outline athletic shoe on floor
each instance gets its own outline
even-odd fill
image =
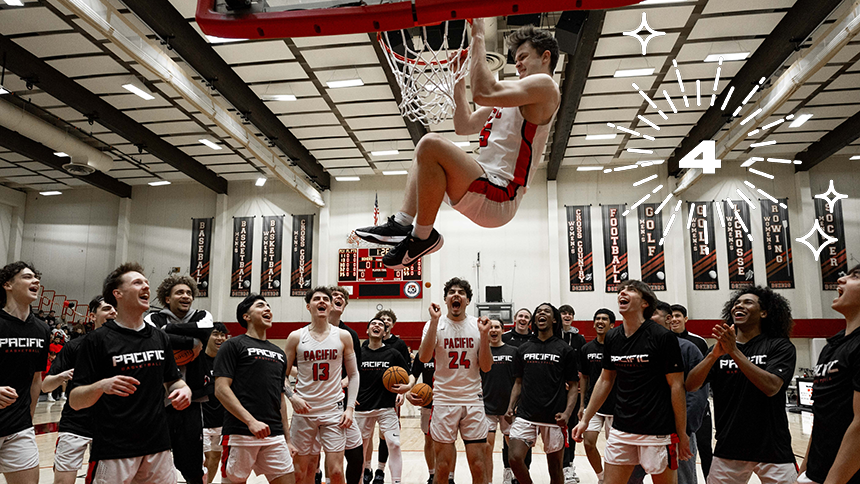
[[[370,484],[373,478],[373,474],[370,469],[364,469],[363,480],[363,484]]]
[[[428,479],[427,484],[434,484],[434,476],[432,475],[430,475]]]
[[[48,402],[54,402],[56,401],[52,395],[50,394],[48,394],[47,399]]]
[[[373,478],[372,483],[373,484],[383,484],[384,482],[384,471],[377,469]]]
[[[434,228],[429,237],[425,240],[418,239],[410,235],[396,246],[383,257],[382,261],[385,266],[391,269],[400,270],[415,263],[420,258],[438,251],[444,243],[443,237]]]
[[[503,484],[510,484],[512,483],[513,475],[512,471],[509,467],[504,469],[503,478]]]
[[[395,221],[395,217],[392,215],[385,224],[377,226],[372,226],[355,229],[355,234],[363,240],[373,243],[385,245],[396,245],[401,242],[409,236],[412,229],[412,225],[402,225]]]
[[[563,469],[565,484],[575,484],[579,482],[579,479],[575,472],[573,467],[566,467]]]
[[[321,484],[322,482],[322,471],[320,470],[318,470],[315,475],[315,484]]]

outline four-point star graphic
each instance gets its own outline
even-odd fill
[[[832,214],[834,205],[837,201],[844,198],[848,198],[848,196],[840,193],[836,191],[834,185],[833,180],[830,180],[829,189],[824,193],[815,195],[815,197],[827,201],[828,211]],[[831,194],[831,193],[835,196],[831,197],[826,196]]]
[[[641,43],[642,49],[642,56],[646,55],[647,44],[652,39],[656,37],[666,35],[665,32],[656,31],[648,25],[645,11],[642,14],[642,20],[639,26],[635,30],[631,31],[623,32],[623,35],[634,37]],[[639,33],[645,30],[650,34],[644,38]]]
[[[815,261],[818,261],[820,254],[825,247],[836,242],[839,239],[829,236],[820,226],[817,218],[816,218],[810,231],[805,236],[795,239],[795,240],[804,244],[812,251]],[[808,240],[817,231],[826,241],[816,249]]]

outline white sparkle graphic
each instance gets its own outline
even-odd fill
[[[828,190],[822,194],[818,194],[813,198],[818,198],[827,201],[828,211],[833,214],[833,208],[836,202],[837,202],[841,199],[848,198],[847,195],[839,193],[835,189],[833,180],[831,178]],[[829,197],[827,196],[833,193],[833,197]]]
[[[646,14],[644,11],[642,14],[642,20],[639,26],[635,30],[631,31],[623,32],[623,35],[635,38],[640,42],[642,49],[642,56],[647,55],[647,45],[652,39],[667,34],[664,32],[656,31],[648,25]],[[644,38],[639,34],[644,30],[650,33],[647,37]]]
[[[815,261],[818,261],[822,250],[827,246],[835,243],[839,239],[829,236],[820,226],[817,218],[815,218],[811,229],[805,236],[797,238],[795,240],[807,246],[813,254]],[[809,242],[809,238],[816,232],[826,240],[817,249]]]

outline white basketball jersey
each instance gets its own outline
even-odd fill
[[[300,330],[300,340],[297,346],[296,353],[297,378],[296,393],[307,402],[311,409],[308,415],[326,415],[344,411],[338,405],[344,398],[341,381],[344,348],[340,336],[340,330],[328,324],[329,328],[328,336],[323,341],[318,341],[312,337],[307,326]]]
[[[478,353],[480,342],[480,333],[476,317],[469,315],[462,321],[453,321],[443,316],[438,322],[435,349],[435,369],[433,389],[434,405],[483,405],[482,389]],[[429,322],[424,326],[423,335],[427,334]]]

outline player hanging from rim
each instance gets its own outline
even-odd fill
[[[224,323],[214,323],[213,329],[207,342],[205,350],[200,357],[205,373],[207,382],[204,392],[209,397],[208,401],[202,403],[203,423],[203,438],[204,462],[207,469],[208,480],[210,484],[215,478],[222,453],[221,440],[225,411],[223,406],[214,394],[215,388],[214,361],[221,346],[229,337],[229,331]]]
[[[504,417],[510,401],[510,397],[514,382],[514,360],[518,349],[514,346],[505,344],[502,340],[503,326],[499,320],[490,320],[491,325],[488,335],[493,358],[493,365],[490,372],[481,372],[485,411],[490,427],[488,435],[487,458],[487,480],[490,481],[493,474],[493,453],[497,428],[502,431],[504,442],[509,444],[510,423]],[[510,483],[514,475],[510,469],[508,446],[503,446],[502,459],[504,467],[504,483]]]
[[[794,482],[798,476],[785,407],[786,390],[793,377],[796,360],[796,350],[789,337],[793,323],[789,301],[769,288],[756,286],[736,291],[724,306],[722,312],[723,322],[714,327],[712,337],[717,341],[701,363],[689,373],[686,384],[687,390],[697,390],[705,381],[710,382],[713,394],[716,437],[714,456],[707,483],[747,483],[753,472],[764,482]]]
[[[511,34],[508,39],[516,64],[519,80],[498,82],[487,66],[483,19],[474,19],[471,29],[472,44],[470,82],[473,101],[482,107],[473,113],[467,98],[465,78],[454,86],[455,106],[453,121],[457,135],[480,134],[481,153],[475,160],[445,137],[434,133],[425,134],[416,146],[414,163],[409,175],[403,203],[399,212],[389,218],[387,224],[356,229],[356,234],[367,241],[395,246],[382,260],[388,268],[400,269],[441,248],[444,239],[433,227],[440,206],[444,201],[479,225],[485,227],[501,227],[513,218],[543,154],[551,122],[560,104],[560,91],[552,76],[559,58],[558,43],[549,32],[526,26]]]
[[[63,408],[58,428],[58,436],[55,447],[54,470],[54,484],[74,484],[78,473],[83,463],[84,454],[92,441],[92,431],[90,427],[90,410],[75,411],[67,400]],[[52,364],[49,374],[42,383],[42,390],[47,393],[58,387],[64,382],[68,382],[74,377],[74,368],[80,347],[86,337],[80,337],[66,343]],[[88,305],[88,318],[94,325],[94,329],[99,329],[107,320],[116,318],[116,311],[111,305],[104,302],[104,297],[100,295],[93,298]],[[70,393],[73,387],[70,383],[65,390]]]
[[[346,443],[346,430],[352,426],[356,395],[360,384],[356,358],[349,333],[330,324],[329,318],[332,307],[331,291],[327,287],[321,286],[308,291],[305,297],[306,307],[311,317],[311,323],[300,330],[291,332],[286,341],[287,375],[295,363],[297,367],[296,389],[294,394],[287,389],[287,395],[295,411],[291,428],[291,440],[298,453],[295,457],[296,471],[296,483],[309,484],[313,481],[321,447],[325,452],[326,477],[334,484],[344,484],[343,462]],[[343,366],[347,369],[349,391],[345,402],[340,375]]]
[[[580,360],[580,355],[582,348],[586,343],[585,338],[573,324],[575,313],[575,309],[571,306],[566,304],[559,307],[561,318],[562,329],[561,338],[575,350],[575,357],[578,365]],[[565,484],[573,484],[578,483],[580,479],[576,474],[574,461],[576,441],[568,433],[568,444],[564,449],[564,470]],[[577,395],[577,400],[574,412],[571,415],[571,419],[566,426],[572,429],[578,422],[578,414],[582,404]]]

